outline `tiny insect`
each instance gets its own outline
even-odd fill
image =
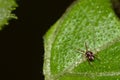
[[[85,51],[78,49],[80,51],[83,53],[84,53],[84,54],[87,59],[87,60],[89,63],[94,61],[96,57],[95,56],[92,51],[88,50],[88,48],[85,42],[85,45],[86,51]]]
[[[86,51],[85,56],[86,54],[86,58],[89,59],[87,60],[91,62],[94,61],[95,57],[93,53],[94,52],[88,51]]]

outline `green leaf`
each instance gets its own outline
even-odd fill
[[[44,71],[45,79],[48,80],[119,80],[120,78],[120,63],[119,65],[120,59],[120,22],[116,17],[112,8],[110,0],[79,0],[75,2],[74,3],[66,12],[48,31],[44,37],[45,54],[44,57]],[[94,54],[95,58],[93,62],[90,62],[82,51],[86,51],[86,48]]]
[[[2,29],[3,25],[7,25],[8,24],[8,20],[12,18],[16,18],[14,19],[18,18],[13,14],[12,15],[11,11],[16,9],[14,8],[17,7],[17,3],[16,5],[15,0],[0,0],[0,31]]]

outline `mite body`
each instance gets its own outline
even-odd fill
[[[88,50],[87,44],[85,42],[85,45],[86,51],[80,50],[79,48],[79,52],[80,51],[84,54],[86,58],[89,63],[94,61],[96,57],[95,56],[92,51]]]
[[[86,51],[85,55],[88,61],[92,61],[90,62],[94,61],[95,57],[93,53],[94,52],[88,51]]]

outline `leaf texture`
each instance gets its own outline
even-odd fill
[[[2,29],[3,25],[7,25],[8,24],[8,20],[12,18],[17,18],[14,14],[10,13],[13,11],[11,10],[15,10],[17,6],[16,2],[14,1],[16,0],[0,0],[0,31]]]
[[[106,80],[110,79],[111,80],[120,79],[120,63],[119,65],[120,57],[120,22],[116,17],[116,16],[113,11],[111,5],[110,0],[79,0],[75,2],[74,3],[66,12],[51,28],[46,34],[44,37],[45,48],[44,69],[45,79],[48,80],[99,80]],[[95,55],[95,59],[93,62],[89,62],[82,51],[86,51],[86,46],[89,51],[91,51]]]

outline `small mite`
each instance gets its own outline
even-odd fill
[[[96,57],[94,55],[92,51],[88,50],[88,48],[85,42],[86,51],[84,51],[79,49],[79,51],[83,52],[81,53],[85,53],[84,54],[87,59],[89,63],[94,61]]]
[[[85,55],[88,60],[92,62],[93,60],[94,62],[95,57],[93,53],[94,52],[88,51],[86,51]]]

